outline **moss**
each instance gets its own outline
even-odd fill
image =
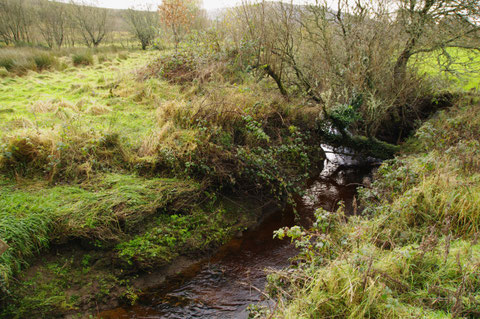
[[[186,215],[164,215],[156,218],[154,222],[150,224],[148,229],[140,235],[136,236],[130,240],[120,243],[117,247],[120,256],[128,263],[143,269],[166,264],[170,262],[181,254],[197,253],[203,251],[207,251],[213,248],[217,247],[226,242],[237,230],[236,226],[245,212],[238,214],[227,213],[224,209],[218,208],[213,211],[206,211],[198,208]]]
[[[101,254],[87,252],[77,247],[75,252],[64,252],[62,257],[55,258],[51,255],[47,255],[43,260],[36,263],[29,273],[20,275],[21,284],[15,283],[16,294],[2,310],[0,314],[7,318],[24,318],[28,317],[43,318],[49,318],[60,317],[59,313],[85,313],[97,304],[111,302],[118,298],[122,298],[131,287],[129,281],[121,278],[106,268],[97,266],[105,261],[101,259]]]

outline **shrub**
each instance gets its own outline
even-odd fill
[[[9,56],[0,56],[0,67],[2,67],[8,71],[11,71],[13,68],[15,64],[13,58]]]

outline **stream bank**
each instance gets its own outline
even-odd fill
[[[376,163],[360,163],[351,158],[342,157],[342,162],[330,154],[330,159],[319,176],[309,181],[307,188],[302,196],[295,196],[296,208],[288,207],[276,211],[270,215],[256,228],[245,232],[242,236],[238,236],[225,245],[214,255],[191,265],[157,286],[150,284],[151,288],[145,291],[135,306],[126,306],[99,313],[98,318],[108,319],[127,318],[248,318],[248,309],[251,304],[265,303],[263,293],[266,282],[266,269],[281,269],[290,265],[290,258],[297,254],[296,248],[287,240],[273,239],[273,232],[282,227],[298,224],[308,226],[314,218],[313,212],[320,207],[329,210],[335,210],[339,201],[344,201],[346,213],[353,214],[355,209],[353,204],[357,187],[370,181],[372,170]]]

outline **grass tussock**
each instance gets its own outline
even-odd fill
[[[85,51],[86,52],[79,52],[72,55],[72,62],[74,66],[84,66],[93,65],[94,61],[93,55],[89,52]]]
[[[111,112],[111,110],[109,107],[102,105],[95,104],[88,107],[85,112],[89,114],[96,115],[102,115]]]
[[[27,130],[22,135],[18,134],[4,139],[0,155],[0,168],[6,175],[21,176],[31,176],[38,175],[46,177],[49,181],[58,180],[81,180],[88,179],[93,171],[97,170],[104,171],[119,170],[129,163],[126,153],[121,145],[118,134],[112,133],[101,134],[85,131],[78,127],[73,126],[66,130]]]
[[[298,232],[293,228],[280,231],[277,235],[289,236],[304,248],[299,256],[299,267],[289,272],[273,272],[270,276],[270,293],[279,301],[274,316],[280,318],[398,318],[477,318],[480,314],[480,283],[478,270],[480,265],[480,246],[478,241],[480,232],[480,172],[478,147],[479,135],[478,99],[467,99],[451,110],[442,112],[435,118],[424,124],[404,148],[403,155],[382,165],[371,188],[361,189],[360,196],[363,207],[363,215],[351,217],[347,220],[336,214],[322,211],[317,212],[317,221],[312,229]],[[269,310],[264,310],[263,315],[268,316]]]

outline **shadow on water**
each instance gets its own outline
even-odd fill
[[[274,230],[295,224],[295,215],[291,207],[270,215],[256,230],[248,231],[240,238],[233,239],[216,254],[207,260],[193,265],[160,287],[149,292],[141,298],[137,306],[119,308],[101,313],[99,317],[106,319],[130,318],[247,318],[249,304],[262,302],[264,298],[262,292],[266,283],[266,268],[280,269],[289,266],[289,259],[296,254],[296,250],[288,240],[273,239],[272,235]],[[298,216],[302,225],[306,226],[312,222],[314,209],[321,207],[330,210],[336,210],[339,201],[344,201],[347,214],[354,214],[353,202],[357,187],[364,183],[368,183],[374,165],[357,162],[343,158],[341,162],[330,156],[321,175],[310,181],[304,195],[296,198]]]

